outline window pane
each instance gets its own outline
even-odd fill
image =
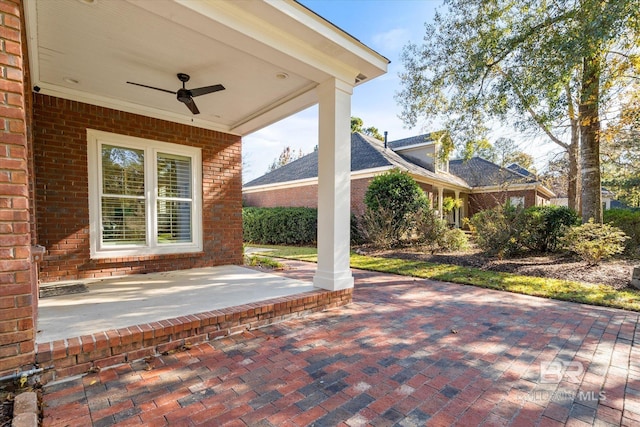
[[[191,190],[191,159],[188,157],[159,153],[157,159],[157,167],[158,197],[165,198],[185,198],[189,199],[192,197]]]
[[[109,197],[102,197],[102,218],[103,244],[108,245],[139,244],[146,244],[145,200],[133,198]]]
[[[191,218],[191,202],[160,200],[158,202],[158,243],[183,243],[192,241]]]
[[[143,150],[102,145],[102,184],[103,194],[125,195],[136,196],[144,196],[144,154]]]

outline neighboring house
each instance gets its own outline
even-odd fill
[[[437,154],[440,150],[440,142],[430,134],[422,135],[386,143],[360,133],[354,133],[351,137],[351,210],[357,215],[365,211],[364,196],[369,184],[374,177],[395,168],[410,174],[427,194],[434,207],[441,212],[440,201],[447,197],[463,200],[462,207],[455,212],[443,213],[451,224],[460,226],[463,218],[470,216],[479,211],[509,201],[513,204],[521,204],[526,207],[546,204],[554,194],[537,180],[534,175],[518,166],[518,170],[504,168],[481,158],[475,157],[467,161],[460,160],[440,161]],[[318,158],[317,153],[312,153],[245,184],[243,188],[243,202],[247,206],[277,207],[298,206],[317,207],[317,178]]]
[[[628,209],[629,207],[625,204],[616,199],[615,193],[603,187],[601,189],[601,201],[603,210],[616,209]],[[557,197],[551,199],[550,203],[557,206],[561,206],[568,207],[568,197]]]
[[[0,376],[34,364],[39,280],[49,282],[242,263],[241,184],[241,137],[318,103],[319,146],[328,168],[320,171],[320,182],[328,182],[319,198],[331,207],[348,186],[348,163],[342,161],[349,137],[351,95],[355,86],[386,73],[387,59],[294,0],[237,2],[160,0],[151,2],[97,1],[4,0],[0,9],[0,99],[0,267],[1,313]],[[321,213],[327,229],[318,245],[320,254],[314,285],[332,291],[353,288],[348,251],[349,210],[339,207]]]

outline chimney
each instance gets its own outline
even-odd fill
[[[386,131],[384,131],[384,148],[387,149],[387,138],[388,132]]]

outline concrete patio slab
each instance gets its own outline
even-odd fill
[[[181,351],[104,370],[68,381],[48,384],[44,390],[44,426],[80,425],[261,426],[507,426],[537,426],[640,425],[640,313],[568,303],[466,286],[371,272],[354,271],[356,286],[352,304],[186,348]],[[293,268],[282,273],[301,281],[313,275],[316,266],[292,261]]]
[[[42,343],[90,334],[96,332],[142,324],[218,309],[307,292],[315,289],[310,281],[302,281],[238,266],[221,266],[215,267],[138,275],[90,281],[84,281],[90,292],[44,298],[39,301],[37,342]]]

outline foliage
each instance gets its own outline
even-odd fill
[[[409,230],[409,222],[403,220],[401,225],[394,222],[396,216],[390,207],[382,205],[375,209],[367,208],[358,221],[358,235],[362,237],[363,241],[376,247],[385,249],[398,246]]]
[[[304,157],[304,154],[300,148],[297,153],[288,146],[283,149],[278,158],[273,160],[272,164],[268,168],[267,172],[271,172],[291,162]]]
[[[384,246],[390,246],[397,245],[411,230],[415,222],[415,213],[427,206],[427,200],[424,193],[409,174],[398,170],[392,170],[374,178],[366,191],[364,200],[367,207],[361,221],[361,229],[363,237],[369,241],[375,240],[380,243],[385,242]]]
[[[444,197],[442,205],[442,208],[444,213],[448,213],[456,209],[461,207],[463,203],[463,199],[455,199],[451,197]]]
[[[595,265],[599,264],[601,260],[609,258],[624,251],[625,242],[628,238],[623,231],[616,227],[606,224],[599,224],[591,220],[581,225],[571,228],[562,239],[568,250],[574,252],[590,265]]]
[[[273,259],[273,258],[263,256],[253,255],[245,257],[245,265],[257,267],[260,267],[272,269],[284,269],[284,264]]]
[[[371,126],[372,127],[363,127],[363,122],[361,118],[351,116],[351,133],[359,132],[377,139],[381,141],[384,141],[384,136],[380,134],[379,130],[375,127]]]
[[[516,234],[516,213],[518,209],[507,205],[481,211],[477,213],[468,220],[468,224],[476,239],[476,244],[489,255],[496,255],[501,258],[511,255],[519,252],[517,242],[515,238]]]
[[[626,241],[625,248],[625,253],[635,257],[640,256],[640,210],[619,209],[604,210],[604,223],[617,227],[623,231],[630,238]]]
[[[531,172],[535,172],[534,161],[532,156],[520,150],[520,149],[513,139],[507,138],[498,138],[493,145],[490,144],[477,150],[477,154],[485,159],[504,167],[514,163]]]
[[[528,251],[539,252],[557,252],[563,248],[559,241],[566,233],[568,228],[579,224],[580,220],[576,212],[566,207],[556,206],[544,206],[540,207],[531,207],[524,210],[517,220],[516,227],[520,244]]]
[[[629,82],[639,78],[638,68],[628,65],[637,63],[637,46],[640,40],[640,22],[637,18],[638,0],[601,1],[597,0],[561,0],[550,2],[539,0],[448,0],[446,13],[437,13],[433,25],[427,25],[423,45],[411,44],[405,47],[402,58],[406,70],[401,75],[403,89],[395,96],[402,108],[401,117],[407,126],[416,126],[419,121],[444,123],[456,141],[467,147],[484,143],[488,129],[485,125],[493,119],[514,124],[517,129],[538,131],[568,152],[572,179],[568,181],[570,200],[576,200],[579,156],[587,173],[583,174],[583,218],[600,217],[599,193],[600,189],[599,162],[598,158],[601,114],[614,108],[621,94],[633,90]]]
[[[533,207],[523,209],[506,205],[479,212],[469,220],[470,227],[476,236],[478,246],[489,253],[504,257],[531,252],[556,252],[562,249],[561,240],[568,228],[579,223],[579,219],[575,211],[568,208],[555,206]]]
[[[415,221],[414,236],[415,242],[423,246],[432,253],[443,251],[456,251],[468,249],[469,245],[468,239],[465,233],[459,229],[449,229],[445,221],[440,219],[436,211],[428,207],[424,207],[417,212]]]
[[[245,242],[268,244],[311,244],[317,242],[317,210],[310,208],[262,208],[248,207],[243,209],[242,215],[243,219],[243,238]]]

